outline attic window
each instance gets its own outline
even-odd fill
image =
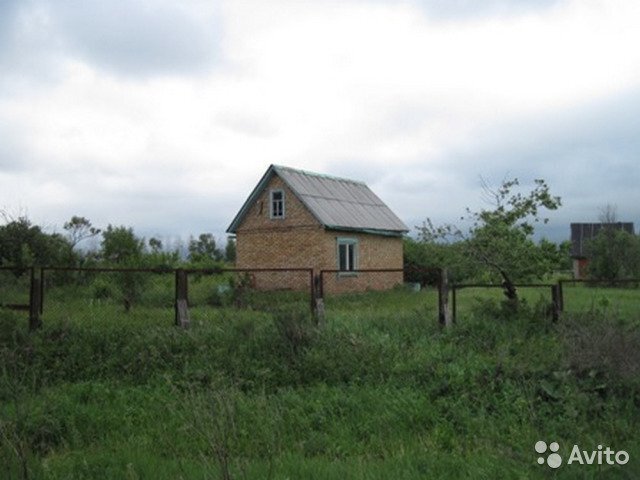
[[[271,190],[270,195],[270,217],[273,219],[283,219],[285,215],[285,205],[284,190]]]

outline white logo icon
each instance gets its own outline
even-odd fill
[[[549,454],[546,460],[547,465],[552,468],[555,469],[561,466],[562,462],[561,456],[557,453],[559,449],[559,444],[556,442],[552,442],[548,447],[548,448],[552,453]],[[543,441],[538,441],[535,445],[535,451],[539,454],[543,454],[547,451],[547,444]],[[540,465],[543,465],[545,462],[545,458],[541,456],[537,460]]]

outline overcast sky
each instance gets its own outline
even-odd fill
[[[132,226],[140,235],[167,238],[210,232],[220,237],[270,163],[363,180],[412,228],[428,216],[438,222],[455,222],[467,206],[482,207],[480,176],[497,185],[506,176],[517,177],[525,184],[544,177],[565,205],[552,215],[546,234],[557,241],[568,237],[570,221],[597,221],[600,209],[607,203],[616,205],[619,219],[640,224],[640,2],[636,0],[393,0],[222,0],[0,0],[0,208],[14,214],[27,214],[32,221],[57,232],[72,215],[86,216],[99,228],[108,224]]]

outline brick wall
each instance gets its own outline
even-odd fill
[[[357,243],[357,266],[358,270],[375,269],[403,269],[403,244],[401,238],[359,233],[326,231],[326,240],[331,250],[331,256],[322,268],[329,269],[337,269],[337,238],[344,238],[355,239]],[[335,273],[324,274],[324,293],[335,293],[371,290],[387,290],[403,282],[403,272],[363,272],[355,274]]]
[[[279,177],[274,176],[251,208],[250,208],[242,222],[237,229],[238,238],[243,232],[253,232],[266,230],[275,231],[288,230],[292,228],[307,227],[320,227],[320,224],[284,183]],[[285,215],[283,219],[270,219],[270,191],[274,189],[284,190],[285,196]]]
[[[274,176],[240,224],[236,232],[237,268],[313,268],[317,275],[321,269],[337,269],[337,238],[350,238],[358,241],[358,269],[401,269],[403,264],[402,239],[362,233],[341,232],[326,230],[278,177]],[[402,272],[392,273],[363,273],[355,275],[335,274],[325,274],[325,293],[360,291],[368,289],[378,290],[391,288],[402,281]],[[256,289],[309,289],[309,278],[298,273],[254,273]],[[270,219],[270,189],[282,189],[285,193],[285,219]]]

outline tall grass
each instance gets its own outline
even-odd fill
[[[318,478],[390,479],[394,478],[546,478],[552,471],[537,464],[533,444],[541,439],[558,441],[564,448],[575,443],[594,448],[603,442],[629,452],[631,461],[625,466],[562,466],[558,478],[633,478],[640,473],[640,440],[637,435],[640,400],[638,373],[630,367],[612,369],[622,344],[638,337],[638,317],[606,306],[569,317],[554,326],[533,302],[507,319],[496,302],[473,303],[454,328],[443,330],[436,324],[435,293],[396,291],[327,298],[327,322],[318,329],[303,305],[293,301],[265,310],[197,307],[192,310],[193,327],[185,332],[156,317],[156,309],[134,308],[127,314],[115,305],[106,318],[94,319],[86,305],[77,304],[72,320],[52,319],[37,333],[28,335],[23,316],[0,311],[0,461],[2,478],[187,478]],[[603,332],[610,332],[605,348],[590,356]],[[639,357],[629,356],[633,366]]]

